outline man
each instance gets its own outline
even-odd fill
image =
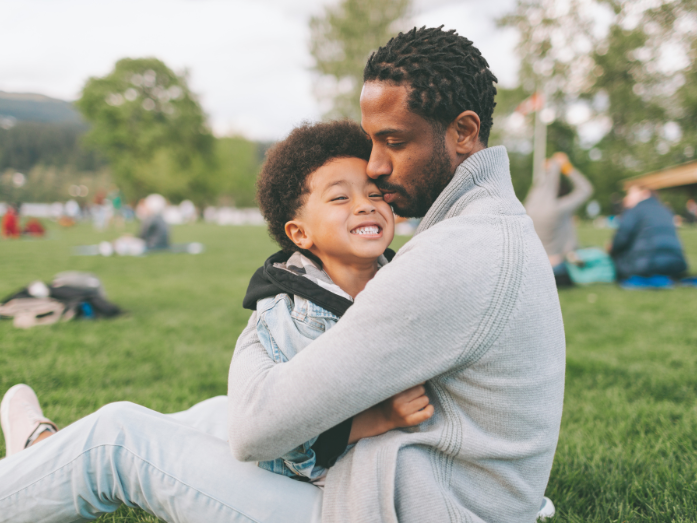
[[[396,212],[403,216],[425,216],[415,236],[367,286],[340,322],[287,364],[274,365],[256,336],[254,316],[237,343],[229,378],[229,440],[235,456],[243,461],[270,459],[404,389],[424,382],[437,414],[416,429],[396,431],[359,441],[328,473],[323,499],[322,522],[534,521],[547,482],[556,445],[562,409],[565,347],[561,314],[550,264],[529,218],[513,192],[505,148],[486,148],[494,109],[495,79],[478,50],[466,39],[439,29],[416,29],[392,40],[368,59],[361,98],[362,126],[374,145],[367,170]]]
[[[619,281],[635,275],[640,276],[662,275],[672,277],[678,277],[687,270],[687,265],[671,212],[661,204],[652,192],[648,189],[636,185],[630,187],[624,200],[625,210],[621,216],[619,228],[614,236],[610,252],[615,262]]]
[[[565,348],[561,314],[551,269],[541,243],[513,190],[504,147],[486,148],[493,113],[496,80],[476,47],[453,32],[425,28],[398,35],[371,57],[365,69],[365,84],[361,98],[362,125],[373,146],[367,170],[398,214],[425,217],[415,237],[371,280],[339,322],[287,363],[274,364],[257,338],[254,313],[238,342],[230,369],[228,398],[212,399],[184,413],[166,416],[132,404],[112,404],[0,463],[0,521],[75,521],[115,509],[121,502],[139,506],[167,521],[363,522],[534,521],[545,491],[558,436],[563,397]],[[361,440],[329,470],[325,490],[259,469],[250,461],[275,459],[318,433],[334,433],[328,444],[337,456],[346,449],[352,416],[424,381],[435,415],[422,425]],[[34,396],[21,386],[15,392],[38,420],[44,418]],[[230,454],[220,427],[226,407],[228,414]]]

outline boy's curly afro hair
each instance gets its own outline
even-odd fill
[[[257,200],[263,215],[267,222],[270,236],[287,252],[300,250],[285,234],[285,224],[294,219],[304,203],[305,196],[309,191],[307,180],[312,173],[333,159],[355,157],[368,161],[372,150],[371,142],[356,123],[349,121],[334,121],[311,124],[306,121],[293,130],[286,139],[276,144],[268,151],[266,159],[257,181]]]

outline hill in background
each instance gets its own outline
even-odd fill
[[[77,171],[94,171],[105,164],[96,157],[94,151],[83,149],[80,138],[87,131],[88,127],[72,103],[33,93],[10,93],[0,91],[0,172],[7,170],[19,170],[28,172],[38,165],[63,168],[68,166]]]
[[[82,119],[78,111],[73,107],[72,103],[38,94],[28,93],[9,93],[0,91],[0,121],[3,121],[3,127],[9,127],[15,122],[30,122],[76,124],[82,123]]]
[[[0,91],[0,201],[14,202],[29,201],[60,201],[69,197],[68,187],[75,184],[83,184],[89,187],[92,194],[99,187],[109,188],[110,184],[105,161],[94,150],[83,147],[82,138],[88,127],[72,103],[35,93],[11,93]],[[14,172],[20,172],[26,175],[26,183],[18,186],[13,181]]]

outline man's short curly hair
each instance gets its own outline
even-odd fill
[[[305,122],[291,132],[287,138],[276,144],[268,151],[266,159],[257,181],[257,200],[263,215],[267,222],[270,236],[287,252],[300,250],[288,237],[285,232],[285,224],[294,219],[305,201],[305,197],[309,191],[308,178],[315,171],[333,159],[354,157],[368,161],[372,150],[372,144],[357,124],[350,121],[333,121],[312,124]]]
[[[364,69],[364,81],[390,81],[398,84],[407,83],[411,88],[409,103],[410,110],[443,127],[447,127],[462,111],[473,110],[481,118],[479,140],[486,146],[493,122],[494,98],[497,92],[494,83],[498,81],[490,70],[487,62],[471,41],[457,34],[454,30],[443,31],[441,27],[428,29],[424,26],[420,29],[415,28],[406,33],[401,33],[371,55]]]

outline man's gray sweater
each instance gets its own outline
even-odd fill
[[[303,442],[399,392],[424,381],[436,414],[419,426],[361,440],[329,470],[323,502],[322,522],[533,522],[546,487],[559,434],[564,388],[565,344],[562,317],[551,268],[531,221],[513,192],[505,147],[493,147],[474,154],[459,166],[454,177],[430,209],[415,235],[366,287],[337,325],[312,343],[288,363],[275,365],[257,338],[254,314],[238,341],[229,373],[229,435],[234,456],[245,461],[274,459]]]

